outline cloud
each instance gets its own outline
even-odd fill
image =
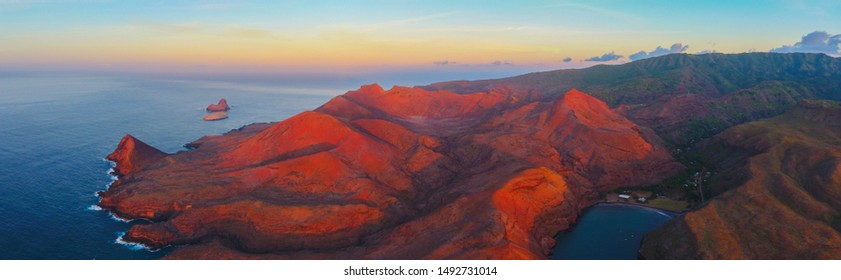
[[[244,37],[258,38],[259,37],[269,37],[273,35],[273,33],[267,30],[252,28],[241,27],[235,26],[237,27],[232,27],[228,28],[228,34],[233,36]]]
[[[451,66],[472,67],[505,66],[511,66],[515,64],[507,60],[496,60],[489,63],[480,63],[476,64],[466,63],[459,63],[455,61],[447,60],[441,60],[439,61],[434,61],[433,64],[437,66]]]
[[[490,65],[497,66],[509,65],[513,65],[514,64],[507,60],[503,61],[497,60],[492,62],[491,61]]]
[[[797,52],[804,53],[822,53],[836,56],[841,54],[839,51],[839,47],[841,47],[841,34],[832,35],[824,31],[815,31],[802,37],[801,40],[793,45],[785,45],[778,48],[771,49],[770,52],[781,53],[793,53]]]
[[[836,8],[837,8],[839,4],[837,0],[811,0],[807,1],[801,0],[777,0],[777,2],[783,5],[787,9],[794,10],[798,12],[803,12],[810,13],[816,15],[826,15],[827,11],[831,11]]]
[[[566,57],[568,58],[565,58],[564,57],[563,62],[567,63],[572,61],[572,58],[570,57]]]
[[[426,22],[437,19],[451,16],[458,13],[456,12],[443,12],[445,13],[440,13],[420,16],[411,18],[400,19],[389,21],[379,23],[379,25],[396,25],[394,26]]]
[[[566,2],[568,3],[561,3],[545,5],[544,4],[543,8],[556,8],[569,9],[575,11],[582,11],[599,14],[627,21],[642,22],[643,18],[635,15],[623,12],[619,10],[610,9],[597,6],[578,3]]]
[[[205,27],[202,23],[166,23],[150,21],[137,21],[132,24],[133,28],[134,27],[166,33],[180,34],[197,33],[201,32]]]
[[[659,46],[654,50],[650,52],[640,51],[629,56],[632,62],[633,61],[655,57],[661,56],[669,54],[682,53],[686,51],[689,47],[688,45],[686,46],[680,43],[674,43],[671,47],[667,49]]]
[[[699,55],[707,54],[722,53],[716,50],[704,50],[696,53],[694,54]]]
[[[388,30],[397,30],[412,26],[428,26],[430,23],[440,19],[450,17],[459,13],[451,10],[451,12],[440,13],[424,15],[410,18],[402,18],[390,20],[386,20],[373,23],[357,24],[339,24],[326,26],[326,28],[335,30],[346,31],[351,31],[355,33],[367,33]]]
[[[610,52],[610,53],[603,54],[602,56],[598,56],[585,59],[585,61],[599,62],[603,62],[614,61],[622,58],[625,56],[615,54],[614,52]]]

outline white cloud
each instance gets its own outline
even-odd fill
[[[630,55],[629,58],[633,61],[649,58],[670,54],[678,53],[682,53],[686,51],[689,47],[688,45],[684,46],[683,44],[679,43],[674,43],[671,47],[667,49],[659,46],[654,50],[650,52],[640,51],[636,53]]]
[[[824,31],[815,31],[802,37],[800,41],[792,45],[785,45],[778,48],[771,49],[770,52],[783,53],[793,53],[797,52],[802,53],[822,53],[835,56],[840,55],[839,48],[841,45],[841,34],[836,35],[832,35]]]

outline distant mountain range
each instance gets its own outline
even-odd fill
[[[575,88],[599,98],[636,123],[653,129],[673,146],[687,146],[703,138],[711,136],[733,125],[779,114],[803,99],[818,99],[841,100],[841,59],[819,54],[744,53],[740,54],[709,54],[701,55],[675,54],[636,61],[620,65],[601,65],[583,69],[560,70],[527,74],[509,78],[475,81],[457,81],[438,83],[423,87],[429,89],[443,89],[461,93],[494,90],[505,90],[540,94],[550,98]]]
[[[447,82],[434,84],[427,87],[465,92],[500,89],[542,94],[549,98],[569,88],[579,88],[607,102],[613,109],[641,126],[650,127],[673,148],[694,148],[693,156],[699,157],[717,171],[709,180],[709,191],[714,198],[685,215],[668,223],[645,239],[639,254],[645,258],[691,259],[841,259],[841,124],[841,104],[818,99],[841,101],[841,59],[821,54],[744,53],[695,55],[675,54],[613,66],[597,66],[585,69],[543,72],[496,80]]]

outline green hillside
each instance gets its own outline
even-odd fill
[[[835,58],[822,54],[811,54],[745,53],[741,54],[709,54],[701,55],[675,54],[642,60],[619,65],[600,65],[584,69],[572,69],[533,73],[508,78],[476,81],[455,81],[432,84],[425,88],[444,89],[464,93],[505,88],[511,90],[536,92],[545,96],[554,96],[575,88],[601,99],[637,123],[652,128],[663,138],[675,146],[686,146],[713,135],[733,125],[780,114],[803,99],[820,99],[841,100],[841,58]]]

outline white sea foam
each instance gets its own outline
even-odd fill
[[[104,161],[109,162],[111,166],[106,173],[111,177],[111,181],[106,185],[104,190],[108,190],[111,185],[119,178],[113,175],[114,167],[116,167],[116,163],[107,159],[103,159]],[[109,216],[116,221],[127,223],[131,222],[133,220],[125,219],[115,216],[111,211],[107,211]],[[104,210],[100,206],[94,205],[88,208],[94,210]],[[101,197],[99,196],[99,192],[95,192],[94,194],[96,197],[100,197],[101,202]]]
[[[112,178],[116,178],[117,177],[112,174],[115,170],[114,169],[116,166],[116,162],[108,160],[103,158],[102,160],[109,163],[110,164],[110,168],[107,170],[106,174],[110,175]]]
[[[112,165],[111,166],[106,173],[110,178],[111,179],[105,186],[104,190],[108,190],[113,183],[119,179],[118,177],[113,175],[114,169],[115,166],[116,168],[116,163],[113,162],[105,159],[103,159],[104,161],[108,162]],[[94,193],[95,198],[96,197],[100,197],[98,191]]]
[[[602,203],[598,205],[621,207],[636,207],[651,211],[668,218],[670,219],[674,218],[676,214],[671,215],[665,211],[655,208],[642,205],[629,204],[625,203]]]
[[[655,212],[661,215],[671,219],[672,218],[674,217],[668,214],[663,212],[664,211],[655,210]]]
[[[116,221],[127,223],[131,222],[133,220],[125,219],[121,218],[116,216],[112,213],[109,211],[108,213],[111,218]]]
[[[107,174],[109,175],[112,181],[111,184],[112,182],[117,180],[120,179],[116,176],[114,174],[115,171],[114,168],[116,165],[112,162],[111,162],[113,166],[108,169],[106,173]],[[110,184],[110,183],[108,184],[109,186]]]
[[[95,211],[99,211],[103,210],[102,208],[97,205],[92,205],[87,208],[89,210]]]
[[[654,208],[650,207],[641,206],[651,211],[668,218],[671,219],[675,217],[671,215],[659,209]]]
[[[122,239],[126,232],[118,232],[118,236],[116,240],[115,239],[115,244],[123,245],[131,250],[144,250],[152,252],[158,251],[159,250],[154,250],[144,245],[139,243],[129,242],[125,241]]]

